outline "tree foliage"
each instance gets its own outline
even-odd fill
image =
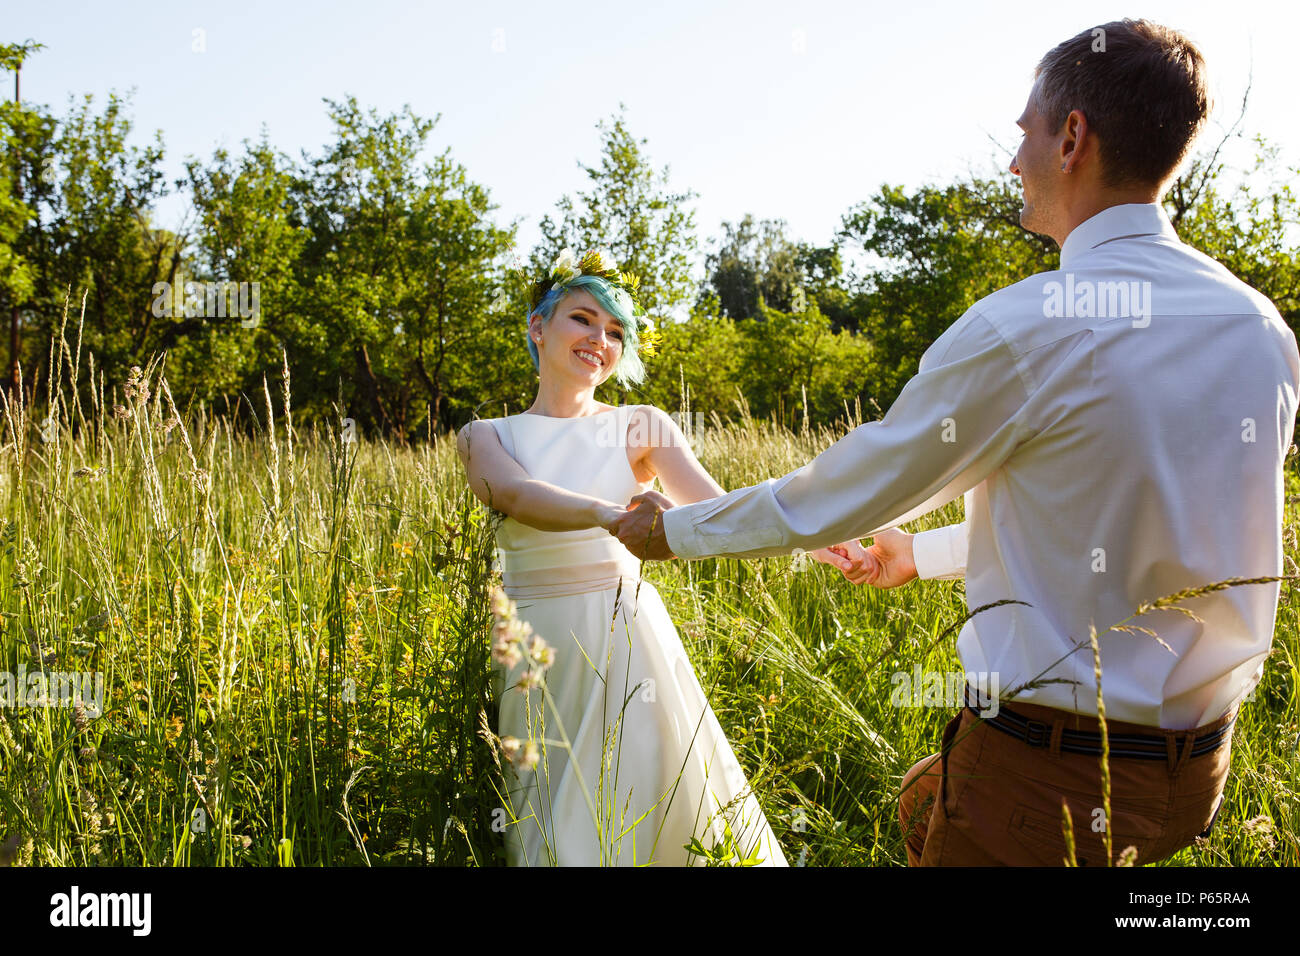
[[[643,302],[653,315],[687,315],[660,322],[660,353],[647,359],[647,382],[625,393],[607,382],[599,398],[677,408],[687,392],[694,411],[726,417],[741,407],[797,426],[804,415],[825,422],[856,403],[888,408],[930,344],[980,297],[1058,263],[1056,243],[1020,227],[1020,184],[1005,168],[909,190],[886,184],[848,210],[833,241],[821,246],[791,239],[782,219],[723,222],[698,281],[691,269],[698,250],[691,191],[674,186],[630,130],[625,108],[599,123],[600,159],[584,166],[588,188],[560,199],[540,223],[541,241],[525,258],[514,251],[516,224],[497,224],[489,192],[449,152],[431,147],[440,118],[366,110],[352,97],[324,103],[332,126],[327,143],[295,160],[275,149],[269,137],[187,161],[184,179],[166,182],[161,132],[140,143],[133,136],[127,101],[111,94],[101,106],[87,96],[58,117],[44,107],[0,101],[0,315],[19,315],[19,354],[29,386],[70,303],[74,329],[85,296],[83,341],[111,385],[163,352],[176,398],[261,412],[263,379],[276,391],[283,361],[290,362],[298,420],[351,417],[364,429],[405,439],[457,427],[470,417],[519,411],[533,401],[538,381],[525,346],[527,286],[563,248],[608,247],[624,268],[640,275]],[[1220,158],[1225,139],[1196,156],[1166,195],[1165,205],[1180,235],[1272,299],[1293,329],[1300,329],[1300,209],[1294,187],[1299,170],[1285,166],[1275,148],[1257,138],[1255,164],[1239,174]],[[175,189],[186,195],[189,214],[174,232],[155,225],[157,204]],[[15,71],[39,44],[0,46],[0,66]],[[255,316],[234,308],[234,290],[257,289]],[[230,288],[231,308],[212,308],[212,291]]]

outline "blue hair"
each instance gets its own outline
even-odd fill
[[[624,389],[645,380],[645,367],[638,353],[641,322],[632,299],[626,290],[612,285],[602,277],[593,275],[582,275],[561,286],[552,286],[528,317],[530,324],[533,315],[540,315],[544,325],[550,321],[558,305],[570,292],[580,289],[587,291],[610,316],[620,321],[623,327],[623,339],[620,357],[614,367],[613,376]],[[525,330],[526,343],[535,368],[541,369],[536,343]]]

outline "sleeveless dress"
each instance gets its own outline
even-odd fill
[[[640,578],[640,561],[603,527],[557,532],[540,531],[506,517],[497,530],[497,554],[507,595],[516,603],[517,616],[554,648],[555,661],[545,673],[545,688],[515,687],[528,662],[494,668],[500,705],[498,735],[536,741],[541,753],[535,770],[503,762],[509,790],[505,833],[509,865],[703,865],[705,859],[684,849],[695,838],[707,849],[722,846],[727,825],[741,857],[756,849],[762,865],[787,866],[787,861],[702,690],[673,623],[654,585]],[[638,483],[628,462],[626,435],[632,406],[620,406],[592,416],[562,419],[527,413],[489,420],[506,450],[530,476],[574,492],[622,504],[654,483]]]

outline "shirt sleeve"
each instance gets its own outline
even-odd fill
[[[802,467],[788,474],[711,499],[669,509],[663,513],[664,532],[672,552],[684,560],[720,555],[751,558],[789,554],[796,546],[807,552],[902,524],[947,503],[981,482],[1034,433],[1024,419],[1029,393],[1016,358],[999,331],[978,310],[978,303],[938,338],[922,357],[917,375],[905,385],[883,420],[859,426]]]
[[[968,546],[968,522],[963,522],[916,533],[912,540],[914,561],[918,579],[959,579],[965,577]]]

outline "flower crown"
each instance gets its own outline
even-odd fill
[[[639,333],[641,344],[638,350],[642,355],[651,355],[655,352],[658,336],[650,317],[646,315],[638,300],[639,277],[631,273],[620,271],[609,249],[589,249],[578,258],[571,247],[565,247],[555,259],[547,276],[533,283],[530,302],[530,314],[536,310],[546,294],[554,288],[563,288],[581,276],[596,276],[627,293],[633,304],[633,313],[640,321],[641,329]]]

